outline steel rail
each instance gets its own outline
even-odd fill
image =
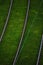
[[[5,24],[2,31],[0,38],[0,42],[1,42],[6,29],[7,25],[9,19],[12,6],[13,2],[13,0],[11,0],[11,1],[8,13]]]
[[[40,47],[38,55],[37,61],[36,65],[40,65],[39,64],[41,53],[42,48],[43,44],[43,34],[42,37]]]
[[[24,35],[25,31],[28,18],[29,9],[30,5],[30,0],[28,0],[28,3],[26,15],[24,23],[24,25],[22,33],[19,44],[17,50],[13,63],[13,65],[15,65],[18,58],[19,53],[21,46]]]

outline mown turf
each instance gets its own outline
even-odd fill
[[[22,44],[22,47],[17,61],[16,65],[36,65],[38,52],[41,40],[41,36],[43,32],[43,0],[31,0],[30,9],[29,14],[28,21],[25,34],[24,37]],[[42,61],[41,65],[43,65],[43,59],[41,60]],[[42,57],[43,58],[43,55]]]
[[[2,30],[5,23],[6,18],[7,16],[10,3],[10,0],[5,1],[7,0],[0,0],[0,36],[2,31]]]
[[[0,65],[12,65],[12,63],[16,53],[19,42],[22,31],[24,23],[25,16],[26,12],[27,4],[27,0],[14,0],[11,13],[10,17],[6,31],[2,41],[0,44]]]

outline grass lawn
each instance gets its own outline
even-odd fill
[[[38,55],[39,47],[40,46],[40,42],[41,42],[41,36],[43,32],[43,0],[31,0],[31,4],[30,4],[30,11],[29,11],[28,23],[27,23],[26,32],[25,32],[24,39],[23,38],[22,47],[16,65],[36,65],[36,61],[37,61],[37,55]],[[43,59],[41,60],[41,64],[40,65],[43,65]],[[42,58],[43,58],[43,55],[42,55]],[[43,53],[42,53],[43,54]]]
[[[10,17],[6,31],[2,41],[0,44],[0,65],[12,65],[13,59],[15,56],[19,42],[22,31],[24,23],[25,16],[26,12],[27,4],[27,0],[14,0],[11,13]],[[0,29],[1,31],[1,27]],[[2,7],[2,6],[1,5],[1,7]],[[4,9],[4,8],[3,7],[3,9]],[[1,13],[2,13],[2,12],[1,11]],[[0,20],[0,22],[1,22],[1,21]]]
[[[5,1],[7,0],[0,0],[0,36],[2,31],[2,30],[5,23],[6,18],[7,16],[10,3],[10,0]]]

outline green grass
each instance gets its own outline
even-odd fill
[[[7,16],[10,3],[10,0],[5,1],[7,0],[0,0],[0,36],[2,31],[2,30],[5,23],[6,18]]]
[[[6,31],[2,41],[0,44],[0,65],[12,65],[13,59],[15,56],[19,42],[22,31],[24,23],[25,16],[26,12],[27,4],[27,0],[14,0],[11,13],[10,17]]]
[[[31,0],[30,9],[29,14],[28,21],[25,34],[24,37],[22,44],[22,47],[17,61],[16,65],[36,65],[38,52],[41,40],[41,36],[43,32],[43,0]],[[41,60],[42,61],[40,65],[43,65],[43,59]],[[43,58],[43,55],[42,57]]]

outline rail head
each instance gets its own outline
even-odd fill
[[[43,44],[43,33],[42,35],[41,42],[38,55],[37,61],[36,65],[40,65],[39,64],[41,53],[42,48]]]
[[[9,7],[8,14],[6,18],[6,19],[2,32],[0,38],[0,42],[1,42],[5,32],[8,22],[10,15],[13,2],[13,0],[9,1],[11,2]]]
[[[13,62],[13,65],[15,65],[17,61],[20,50],[22,42],[24,35],[26,27],[28,16],[30,4],[30,0],[28,0],[28,3],[26,15],[24,22],[24,25],[22,33],[20,40],[17,51]]]

